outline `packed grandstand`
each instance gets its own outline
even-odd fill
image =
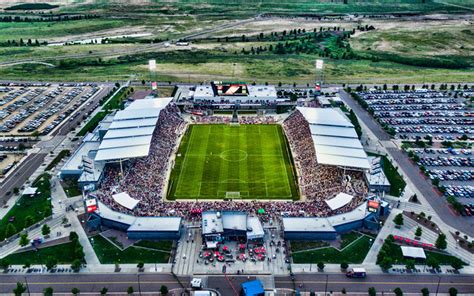
[[[297,180],[301,197],[301,201],[289,201],[267,202],[257,200],[252,202],[238,201],[198,201],[176,202],[166,201],[166,189],[174,155],[177,151],[181,137],[185,132],[189,124],[223,124],[230,122],[230,116],[195,116],[181,114],[180,110],[172,101],[161,111],[152,136],[148,156],[130,159],[120,165],[112,163],[105,165],[103,176],[96,193],[98,199],[104,204],[117,211],[138,216],[179,216],[190,219],[200,219],[198,213],[209,210],[219,211],[228,210],[244,211],[250,214],[259,214],[263,220],[268,220],[273,215],[284,213],[289,216],[330,216],[351,211],[361,203],[369,191],[364,175],[364,165],[331,165],[320,163],[315,148],[314,137],[304,109],[298,108],[288,116],[239,116],[239,124],[281,124],[290,146],[297,174]],[[131,210],[114,201],[113,195],[124,192],[139,202]],[[352,196],[346,203],[335,209],[328,206],[327,200],[333,199],[342,193]],[[347,156],[341,157],[337,156],[335,160],[350,158]]]

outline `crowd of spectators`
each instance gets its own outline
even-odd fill
[[[171,159],[177,149],[180,136],[185,132],[186,122],[175,105],[170,105],[161,112],[157,126],[154,132],[149,155],[145,158],[130,160],[123,168],[123,177],[118,165],[107,166],[104,178],[97,193],[98,198],[114,210],[138,216],[180,216],[190,220],[199,220],[201,211],[212,210],[220,211],[228,210],[244,211],[254,215],[260,210],[259,215],[263,221],[267,221],[272,217],[281,215],[290,216],[306,216],[310,215],[327,216],[350,211],[358,205],[367,191],[367,187],[361,172],[349,171],[317,164],[308,124],[299,111],[290,115],[283,125],[294,155],[299,177],[299,183],[302,193],[306,198],[301,201],[251,201],[229,201],[169,202],[164,200],[164,191]],[[344,192],[355,196],[351,203],[335,211],[331,211],[324,201],[333,197],[340,192]],[[112,195],[121,192],[127,192],[132,198],[140,200],[134,210],[129,210],[114,202]],[[249,123],[274,123],[276,118],[259,116],[246,116],[242,122]],[[230,117],[216,116],[200,117],[198,122],[208,122],[213,123]],[[264,215],[260,209],[264,210]]]

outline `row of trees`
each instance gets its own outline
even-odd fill
[[[54,22],[63,21],[80,20],[97,18],[100,16],[96,15],[92,15],[88,14],[89,15],[46,15],[37,17],[19,16],[6,16],[0,17],[0,22]]]
[[[26,292],[27,292],[28,287],[24,284],[21,282],[17,282],[16,286],[13,290],[14,295],[16,296],[20,296]],[[54,294],[54,290],[52,287],[48,287],[44,289],[43,290],[43,295],[46,296],[51,296]],[[160,294],[163,295],[167,295],[169,292],[168,287],[164,285],[163,284],[160,288]],[[134,286],[129,286],[125,292],[129,295],[133,295],[135,291],[133,287]],[[77,288],[75,287],[71,289],[71,293],[74,295],[79,295],[81,291]],[[104,287],[100,290],[100,295],[107,295],[108,291],[108,288]]]
[[[28,46],[30,47],[35,46],[47,45],[48,44],[46,41],[40,42],[36,39],[35,40],[29,39],[25,42],[22,38],[19,40],[7,40],[6,42],[2,42],[1,41],[0,46],[5,47],[9,47],[13,46],[17,47]]]

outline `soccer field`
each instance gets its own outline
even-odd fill
[[[238,126],[226,125],[191,125],[182,141],[176,157],[176,162],[171,174],[168,195],[168,200],[189,199],[222,199],[226,198],[239,199],[299,199],[295,183],[293,167],[289,149],[280,125],[242,125]]]

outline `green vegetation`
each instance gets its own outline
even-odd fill
[[[141,248],[138,248],[131,246],[124,250],[119,249],[104,238],[99,235],[94,237],[94,243],[93,247],[99,259],[102,264],[112,264],[117,262],[122,263],[137,263],[141,262],[148,263],[167,263],[170,257],[170,253],[166,252],[158,251],[154,251]]]
[[[319,248],[325,247],[329,245],[329,243],[325,241],[291,241],[291,249],[293,253],[296,252],[302,251]]]
[[[69,157],[70,155],[70,150],[66,150],[68,149],[60,151],[60,152],[51,162],[45,169],[46,171],[50,171],[51,170],[65,157]]]
[[[391,186],[390,189],[390,195],[396,196],[398,197],[404,189],[406,185],[406,183],[396,169],[388,159],[386,156],[382,156],[382,164],[383,170]]]
[[[106,111],[119,109],[123,109],[124,100],[132,93],[131,88],[123,87],[108,101],[103,105],[102,109]]]
[[[356,264],[363,262],[369,250],[371,245],[370,243],[371,237],[365,235],[361,236],[350,245],[346,247],[340,251],[332,247],[328,247],[316,250],[296,253],[293,254],[293,259],[294,263],[317,263],[321,261],[325,263],[339,263],[343,262],[351,264],[351,263]],[[347,241],[353,238],[352,235],[347,236]]]
[[[84,126],[77,134],[77,136],[83,136],[87,134],[88,132],[92,132],[98,125],[100,122],[100,121],[104,119],[108,113],[109,112],[101,111],[100,111],[89,120]]]
[[[154,241],[142,240],[134,244],[134,246],[137,246],[152,249],[170,252],[173,244],[173,241]]]
[[[66,243],[49,247],[41,248],[37,251],[32,250],[24,252],[20,252],[9,255],[5,258],[10,264],[15,265],[23,265],[27,263],[32,264],[46,264],[46,259],[49,257],[53,257],[56,259],[58,264],[70,264],[76,259],[76,255],[75,251],[76,247],[76,243],[72,242]]]
[[[5,11],[22,10],[48,10],[60,7],[57,5],[53,5],[46,3],[26,3],[24,4],[19,4],[8,7],[4,9]]]
[[[78,184],[78,179],[73,177],[69,178],[64,178],[62,181],[62,186],[67,196],[68,197],[72,197],[77,196],[82,194],[82,192]]]
[[[7,234],[11,236],[12,235],[19,232],[23,229],[32,225],[51,215],[52,213],[52,208],[50,200],[50,176],[47,174],[43,174],[36,179],[31,186],[38,188],[38,194],[33,197],[27,196],[22,196],[18,201],[0,221],[0,240],[5,239]]]
[[[389,268],[392,264],[400,264],[404,265],[409,264],[411,259],[404,258],[401,250],[400,245],[395,244],[392,236],[389,236],[385,241],[377,257],[377,264],[381,265],[381,267],[384,265]],[[441,253],[434,251],[425,251],[426,258],[426,264],[430,266],[430,262],[440,265],[447,265],[458,264],[465,265],[467,264],[458,258],[445,253]]]
[[[191,125],[181,143],[175,165],[171,175],[168,199],[222,199],[226,197],[226,192],[240,192],[240,198],[247,199],[298,199],[298,194],[295,183],[292,161],[281,126],[277,125],[242,125],[238,126],[226,125]]]

